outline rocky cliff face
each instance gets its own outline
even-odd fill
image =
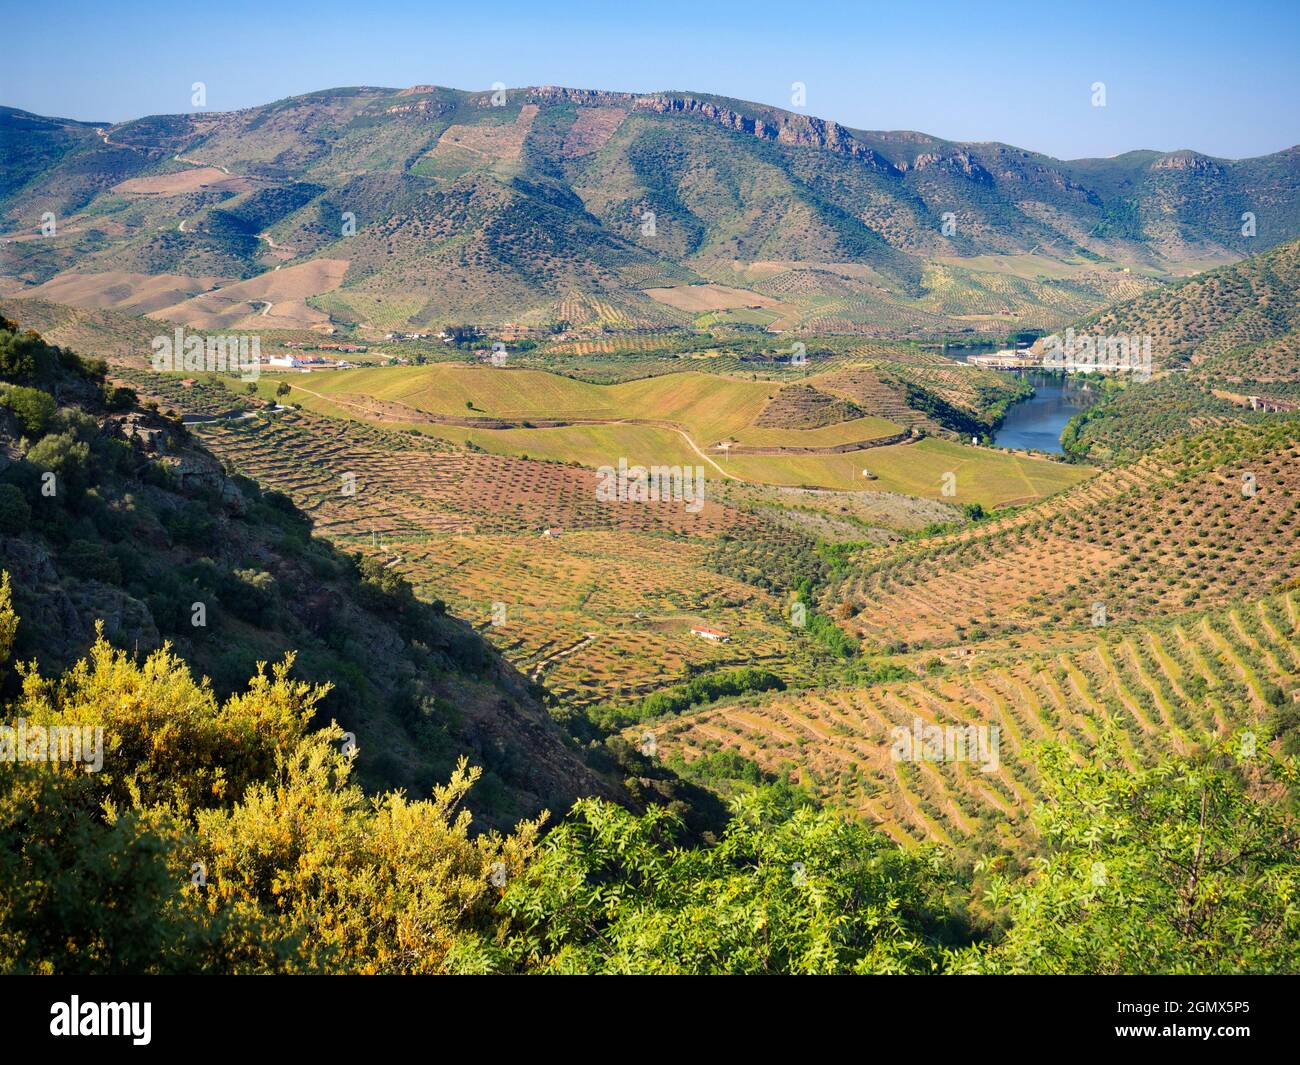
[[[855,139],[849,130],[835,122],[808,116],[783,112],[772,112],[769,117],[753,117],[712,102],[689,96],[658,95],[637,98],[633,110],[662,114],[678,113],[702,117],[728,128],[783,145],[823,149],[856,159],[883,170],[894,170],[890,163],[870,148]]]
[[[1152,170],[1174,170],[1196,172],[1208,174],[1218,174],[1223,172],[1223,166],[1214,159],[1192,151],[1179,151],[1163,157],[1155,162],[1152,166]]]

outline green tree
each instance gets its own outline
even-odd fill
[[[1013,882],[996,876],[988,898],[1008,914],[1011,924],[1004,940],[994,947],[970,949],[953,957],[954,966],[965,971],[1076,974],[1203,974],[1295,972],[1300,965],[1300,833],[1293,815],[1279,801],[1279,786],[1294,787],[1298,774],[1294,759],[1272,757],[1251,733],[1241,733],[1196,758],[1168,758],[1151,768],[1134,771],[1122,764],[1112,735],[1106,735],[1095,760],[1078,765],[1066,749],[1054,745],[1043,750],[1044,800],[1035,813],[1049,851],[1031,874]]]
[[[938,852],[909,853],[862,823],[819,810],[775,811],[772,799],[759,793],[737,800],[734,817],[717,846],[691,849],[672,845],[682,824],[660,806],[641,816],[597,799],[579,801],[569,818],[546,837],[539,856],[507,890],[502,905],[515,923],[508,946],[520,966],[551,972],[646,973],[922,973],[936,971],[941,957],[937,946],[948,931],[943,891],[949,879]]]
[[[53,396],[43,390],[19,386],[9,386],[0,391],[0,404],[10,410],[18,421],[23,432],[30,437],[35,438],[45,432],[57,409]]]
[[[40,469],[54,472],[61,483],[77,486],[84,483],[89,474],[89,462],[90,450],[87,444],[79,441],[69,432],[44,437],[31,447],[26,456],[27,460]]]

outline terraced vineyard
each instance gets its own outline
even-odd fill
[[[766,428],[811,429],[861,418],[866,412],[854,403],[836,397],[808,385],[787,385],[771,400],[754,421],[754,425]]]
[[[1041,626],[1087,627],[1100,606],[1110,620],[1141,620],[1190,607],[1225,602],[1248,588],[1268,591],[1291,577],[1300,547],[1300,423],[1293,419],[1256,429],[1237,427],[1175,443],[1133,466],[1116,469],[1034,508],[946,536],[862,554],[862,566],[827,594],[829,602],[847,602],[853,611],[852,629],[869,641],[935,646],[1025,632]]]
[[[910,407],[905,392],[896,382],[885,379],[880,369],[874,366],[856,366],[821,375],[816,382],[826,392],[844,397],[849,401],[882,417],[910,426],[918,426],[930,432],[942,432],[942,427],[929,416]]]
[[[1152,764],[1162,753],[1193,753],[1211,736],[1254,724],[1265,744],[1273,716],[1300,696],[1300,418],[1253,426],[1231,426],[1174,441],[1137,463],[1114,468],[1043,503],[938,535],[860,549],[845,558],[820,607],[851,634],[913,670],[915,678],[859,687],[750,695],[653,723],[658,748],[688,761],[727,750],[807,785],[832,804],[858,812],[903,841],[932,840],[986,850],[991,844],[1022,856],[1035,845],[1027,815],[1039,788],[1030,749],[1041,740],[1063,741],[1082,759],[1089,755],[1105,729],[1114,730],[1123,756],[1132,766]],[[933,758],[900,744],[903,735],[940,737]]]
[[[658,333],[630,334],[557,341],[547,345],[544,350],[548,354],[586,356],[620,353],[669,351],[684,350],[699,343],[690,334],[679,330]]]
[[[761,519],[709,500],[697,515],[672,502],[599,503],[591,470],[462,450],[424,436],[294,410],[237,421],[204,423],[199,430],[208,446],[236,469],[290,495],[313,518],[319,534],[378,557],[407,577],[423,599],[444,601],[449,611],[474,623],[517,666],[570,705],[636,699],[697,671],[754,663],[777,666],[794,682],[809,678],[813,648],[790,627],[783,605],[773,593],[720,575],[709,568],[709,551],[719,535],[756,535]],[[723,629],[730,640],[716,644],[691,633],[693,626]]]
[[[900,841],[934,840],[954,845],[977,836],[1022,853],[1032,844],[1033,828],[1027,818],[1038,782],[1026,748],[1044,739],[1064,742],[1084,758],[1106,728],[1114,729],[1127,762],[1146,765],[1168,750],[1187,752],[1211,734],[1246,725],[1260,725],[1259,743],[1266,742],[1268,717],[1300,693],[1300,595],[1293,591],[1211,612],[1188,613],[1170,622],[1127,628],[1011,664],[974,660],[921,679],[867,688],[758,696],[658,723],[651,729],[661,750],[690,760],[719,751],[734,751],[774,772],[794,776],[834,805],[859,812]],[[997,726],[999,755],[994,769],[992,759],[896,759],[897,728],[914,735],[918,722],[923,726]]]
[[[693,677],[744,667],[771,669],[788,689],[734,697],[646,723],[626,732],[638,744],[651,732],[661,756],[691,759],[729,750],[877,823],[899,841],[1002,848],[1022,856],[1036,845],[1027,814],[1039,787],[1029,750],[1038,740],[1064,740],[1083,758],[1110,727],[1131,764],[1148,764],[1165,751],[1192,752],[1208,734],[1266,720],[1300,688],[1300,597],[1293,574],[1300,557],[1300,417],[1179,437],[1136,462],[1111,468],[1041,501],[977,522],[963,521],[950,502],[872,492],[823,492],[726,482],[696,515],[675,504],[601,505],[593,469],[485,452],[413,431],[298,408],[204,423],[196,431],[231,466],[293,496],[328,537],[379,558],[411,581],[418,594],[467,619],[568,711],[633,704]],[[862,646],[862,670],[893,662],[913,679],[846,687],[844,663],[831,666],[820,638],[791,622],[790,589],[818,571],[817,610]],[[896,759],[897,731],[931,727],[997,726],[996,766],[973,746],[969,758]],[[734,392],[760,412],[782,391],[792,391],[782,417],[815,421],[828,402],[806,403],[805,385],[760,384]],[[987,452],[940,439],[902,447],[913,475],[931,462]],[[736,416],[693,404],[681,380],[652,384],[695,421]],[[851,544],[833,564],[821,557],[809,536]],[[899,538],[933,520],[956,526],[940,535]],[[518,391],[492,399],[496,414],[526,395]],[[703,640],[697,629],[721,630],[727,640]],[[1066,465],[1039,462],[1035,468],[1078,473]],[[167,383],[178,404],[194,393]],[[734,455],[731,470],[760,456]]]
[[[419,594],[470,620],[525,673],[545,682],[555,697],[571,707],[632,701],[697,674],[750,665],[773,669],[793,686],[839,677],[823,646],[790,624],[788,588],[724,575],[717,570],[715,547],[729,537],[745,543],[828,529],[827,505],[854,516],[841,521],[837,539],[897,538],[897,531],[959,516],[952,506],[884,492],[817,493],[774,490],[716,478],[699,513],[680,502],[610,503],[599,499],[597,472],[590,467],[487,452],[469,444],[387,424],[428,393],[428,380],[416,374],[398,375],[426,391],[400,390],[401,400],[338,387],[353,377],[389,381],[377,371],[287,379],[294,392],[314,396],[329,381],[326,408],[364,402],[369,417],[334,416],[327,410],[265,406],[279,381],[264,380],[257,397],[207,377],[185,386],[179,377],[123,370],[123,378],[167,408],[217,414],[247,406],[245,415],[196,423],[194,429],[228,466],[290,496],[311,516],[318,533],[377,558],[409,579]],[[643,390],[702,432],[719,433],[765,409],[786,387],[803,396],[807,386],[733,380],[706,375],[680,375],[669,379],[645,379],[622,386],[635,401]],[[443,375],[472,399],[440,398],[444,411],[464,410],[461,419],[519,417],[511,404],[538,404],[536,381],[562,396],[565,417],[607,413],[579,407],[608,393],[564,378],[447,367]],[[807,430],[751,426],[738,435],[761,446],[798,432],[815,444],[880,430],[872,417],[860,417]],[[941,441],[925,441],[921,463],[956,464],[943,447],[986,460],[998,457]],[[856,415],[858,410],[829,395],[815,407]],[[693,628],[722,630],[727,641],[703,640]],[[874,460],[887,471],[891,449],[877,447]],[[1035,463],[1047,472],[1074,473],[1058,464]],[[665,429],[622,426],[619,431],[670,433]],[[483,392],[483,384],[511,385],[501,394]],[[729,462],[762,461],[761,457],[736,455]],[[463,427],[465,437],[483,435],[480,429]]]
[[[185,378],[180,375],[158,374],[126,366],[114,366],[112,375],[114,380],[148,395],[158,401],[161,409],[205,416],[216,416],[250,407],[261,406],[263,401],[230,391],[222,379],[205,377]]]
[[[691,671],[709,671],[753,664],[778,667],[793,680],[800,674],[790,629],[774,596],[742,582],[722,577],[707,568],[708,543],[699,540],[666,542],[663,538],[618,532],[577,531],[539,545],[535,536],[465,536],[416,542],[394,540],[386,546],[400,555],[400,567],[431,596],[446,599],[450,611],[471,621],[518,666],[571,706],[636,699],[679,681]],[[693,626],[723,629],[730,639],[714,644],[690,633]]]
[[[703,535],[744,527],[745,517],[706,501],[697,514],[667,501],[612,507],[597,500],[595,471],[458,449],[439,440],[414,433],[393,432],[362,422],[327,418],[305,411],[294,410],[238,422],[204,424],[202,433],[218,454],[275,488],[291,493],[316,520],[317,527],[333,536],[367,537],[374,532],[447,533],[540,531],[550,527],[596,529],[618,528],[651,532],[686,532]]]

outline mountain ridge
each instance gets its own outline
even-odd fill
[[[776,105],[684,89],[667,89],[642,92],[596,89],[546,84],[508,87],[502,90],[508,96],[521,93],[582,105],[594,105],[603,102],[644,103],[657,100],[725,101],[749,108],[802,119],[856,137],[890,137],[902,143],[911,140],[929,145],[942,144],[959,146],[1008,148],[1067,164],[1122,161],[1137,155],[1163,159],[1192,156],[1217,162],[1240,163],[1300,150],[1300,141],[1268,152],[1244,156],[1221,156],[1188,146],[1166,149],[1137,146],[1111,156],[1059,156],[999,140],[966,140],[910,129],[873,129],[851,126],[831,118],[794,111]],[[222,111],[164,112],[117,121],[80,119],[31,111],[0,104],[0,114],[18,115],[28,119],[109,130],[151,118],[227,115],[260,110],[265,107],[334,94],[375,92],[396,97],[440,93],[458,93],[489,100],[494,90],[471,90],[427,83],[403,87],[383,86],[340,86],[283,97],[269,103]]]
[[[341,327],[445,324],[460,319],[537,326],[564,322],[561,306],[572,296],[607,301],[616,317],[643,328],[699,324],[650,290],[694,283],[759,288],[771,266],[794,272],[796,296],[773,309],[724,305],[708,320],[747,329],[861,331],[880,318],[880,304],[902,301],[955,330],[1058,325],[1130,292],[1121,287],[1235,259],[1300,235],[1300,147],[1244,160],[1219,159],[1187,148],[1165,153],[1143,148],[1111,159],[1062,160],[999,142],[957,142],[914,131],[864,131],[809,114],[712,95],[677,91],[640,94],[551,86],[477,92],[418,85],[321,90],[238,111],[146,116],[103,127],[0,108],[0,136],[15,149],[0,173],[0,224],[8,228],[0,268],[11,284],[33,287],[68,272],[246,278],[317,257],[350,262],[338,287],[299,294]],[[1009,292],[987,274],[955,281],[942,270],[988,256],[1013,264],[1020,289]],[[31,234],[47,212],[60,220],[58,233],[39,240]]]

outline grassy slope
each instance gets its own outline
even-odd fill
[[[703,449],[726,437],[762,446],[824,446],[891,435],[901,427],[880,418],[865,418],[812,430],[756,429],[749,425],[776,390],[770,382],[752,382],[693,372],[667,375],[609,386],[593,385],[538,371],[442,365],[361,370],[287,378],[295,401],[330,415],[364,419],[364,413],[330,396],[363,395],[445,415],[550,418],[643,419],[680,425]],[[1080,468],[932,439],[913,445],[894,445],[835,455],[732,456],[717,461],[734,477],[763,483],[893,491],[940,499],[945,473],[956,474],[956,501],[998,506],[1035,500],[1088,477]],[[469,440],[489,451],[601,466],[625,457],[632,464],[696,464],[701,459],[685,438],[668,425],[622,424],[503,429],[410,423],[421,431],[460,443]],[[873,481],[862,476],[864,466],[878,478]]]
[[[956,494],[949,500],[961,503],[976,502],[990,508],[1032,501],[1086,479],[1091,471],[1061,463],[1012,455],[995,449],[977,448],[932,438],[913,445],[892,445],[854,453],[826,456],[736,456],[727,460],[727,468],[738,475],[775,484],[808,485],[849,490],[893,491],[930,498],[942,498],[943,476],[950,472],[956,474]],[[863,468],[875,476],[875,481],[863,477]]]

